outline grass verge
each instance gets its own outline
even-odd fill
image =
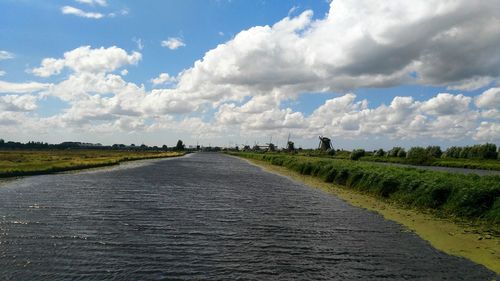
[[[172,157],[181,156],[185,153],[176,152],[129,151],[99,150],[82,150],[18,150],[0,151],[0,178],[14,177],[20,176],[46,174],[67,171],[115,165],[125,161]]]
[[[375,197],[371,195],[336,184],[328,183],[317,177],[309,175],[305,175],[282,166],[274,165],[265,160],[261,160],[245,157],[251,162],[261,167],[270,172],[283,175],[311,186],[333,194],[355,206],[378,212],[385,218],[399,223],[415,233],[428,242],[436,248],[448,254],[463,257],[477,263],[485,266],[500,275],[500,237],[483,225],[471,224],[466,222],[440,218],[431,212],[425,212],[421,210],[411,209],[389,201],[389,200]]]

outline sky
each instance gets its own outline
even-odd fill
[[[448,146],[492,142],[500,145],[500,0],[473,1],[339,0],[246,1],[242,0],[123,1],[113,0],[0,0],[0,138],[15,141],[42,141],[52,143],[76,141],[110,144],[174,145],[179,138],[188,144],[229,146],[273,142],[282,148],[289,136],[299,148],[317,147],[319,135],[331,137],[334,148],[361,148],[370,149],[435,145]]]

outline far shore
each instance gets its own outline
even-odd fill
[[[177,157],[185,155],[185,152],[163,151],[121,151],[99,150],[90,150],[83,149],[79,150],[14,150],[0,151],[0,178],[8,178],[24,176],[48,174],[101,167],[117,165],[123,162],[150,159]]]

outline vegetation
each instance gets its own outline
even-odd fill
[[[499,153],[495,144],[486,143],[482,145],[476,145],[472,146],[458,147],[454,146],[447,149],[443,156],[446,158],[455,158],[478,159],[498,159]]]
[[[364,156],[365,156],[365,150],[363,149],[356,149],[352,151],[350,157],[351,160],[357,160]]]
[[[282,166],[304,175],[311,175],[319,178],[326,182],[337,184],[411,207],[434,210],[437,214],[449,217],[457,217],[482,221],[498,227],[500,223],[500,176],[484,176],[456,174],[410,168],[383,166],[365,162],[334,159],[317,158],[289,155],[249,153],[232,153],[238,156],[259,160],[267,161],[274,165]],[[414,152],[420,152],[420,148]]]
[[[70,149],[66,150],[8,150],[0,151],[0,177],[8,177],[49,173],[113,165],[126,161],[156,158],[173,157],[183,155],[183,153],[177,152],[149,151],[128,151],[106,150]]]

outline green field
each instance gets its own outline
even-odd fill
[[[170,157],[174,157],[184,155],[184,153],[178,152],[140,151],[95,150],[80,149],[76,150],[14,150],[0,151],[0,177],[8,177],[51,173],[65,171],[114,165],[124,161]]]
[[[404,157],[374,156],[372,152],[368,152],[367,155],[360,157],[357,161],[377,162],[395,163],[413,165],[436,166],[442,167],[465,168],[475,169],[494,170],[500,171],[500,159],[477,159],[455,158],[442,158],[430,157],[423,163],[416,163]],[[332,156],[318,151],[305,151],[297,153],[297,155],[330,159],[350,159],[351,151],[342,151],[336,152],[336,154]]]
[[[430,210],[436,215],[443,217],[464,219],[489,225],[497,230],[500,223],[500,176],[484,176],[457,174],[411,168],[386,166],[379,165],[370,162],[279,154],[251,153],[240,152],[230,154],[246,158],[267,161],[274,165],[281,166],[304,175],[311,175],[317,177],[326,182],[333,183],[351,189],[376,196],[382,199],[409,207],[424,210]]]

